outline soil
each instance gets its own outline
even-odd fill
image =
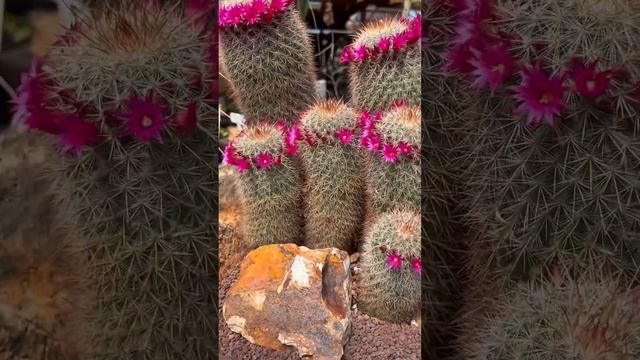
[[[409,324],[393,324],[369,316],[358,311],[357,308],[352,310],[352,329],[350,338],[344,349],[343,360],[411,360],[420,358],[421,343],[419,326]],[[219,354],[221,360],[295,360],[300,359],[295,350],[279,351],[266,348],[250,343],[239,334],[232,332],[224,321],[220,309],[219,318]],[[220,272],[219,287],[219,302],[222,304],[229,289],[238,277],[242,256],[235,255],[233,260],[227,260]],[[357,304],[358,276],[353,270],[357,263],[351,265],[352,275],[353,303]]]

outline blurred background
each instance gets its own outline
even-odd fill
[[[316,84],[322,97],[333,97],[347,100],[349,98],[348,87],[347,66],[339,63],[340,56],[344,47],[350,43],[353,35],[365,24],[383,18],[398,16],[414,16],[419,14],[421,4],[420,0],[297,0],[298,8],[308,27],[314,46],[316,67],[318,71]],[[220,76],[220,143],[221,149],[225,146],[229,137],[233,138],[238,130],[230,115],[239,111],[230,96],[231,92],[229,83],[225,80],[224,76]]]

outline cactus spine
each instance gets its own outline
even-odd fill
[[[303,180],[299,171],[292,158],[287,155],[285,137],[282,131],[275,126],[265,123],[247,128],[225,149],[225,162],[229,165],[235,165],[240,173],[238,179],[238,189],[241,195],[244,215],[244,239],[250,248],[277,243],[300,243],[303,228],[302,217],[302,192]]]
[[[264,121],[274,122],[278,119],[290,124],[298,120],[300,114],[316,99],[315,80],[315,73],[311,43],[306,28],[294,6],[293,1],[285,0],[225,0],[220,2],[220,54],[223,73],[227,76],[232,84],[236,99],[248,124]]]
[[[74,224],[85,238],[91,281],[97,291],[95,309],[89,313],[89,321],[94,331],[92,358],[123,359],[144,358],[163,359],[215,357],[216,311],[216,292],[211,285],[215,280],[215,183],[216,161],[215,110],[210,103],[210,87],[208,35],[182,16],[178,8],[131,2],[112,6],[81,16],[80,27],[71,30],[46,60],[42,70],[49,82],[45,101],[27,92],[25,107],[31,115],[48,114],[40,119],[50,122],[63,150],[72,153],[64,157],[61,172],[65,180],[58,190],[60,196],[74,212]]]
[[[384,320],[392,322],[409,322],[420,307],[421,289],[420,228],[420,217],[417,212],[395,210],[381,215],[366,237],[363,245],[361,287],[361,292],[358,297],[358,306],[363,312]]]
[[[305,218],[305,245],[314,248],[336,247],[343,250],[349,250],[358,235],[362,221],[364,202],[364,184],[360,170],[361,163],[356,144],[355,131],[356,119],[355,112],[343,103],[334,100],[319,102],[306,111],[301,120],[300,129],[302,136],[311,140],[302,142],[301,156],[306,177],[305,192],[306,205]]]

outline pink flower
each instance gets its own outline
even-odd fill
[[[272,155],[268,153],[261,153],[256,156],[254,160],[258,167],[262,169],[266,169],[270,168],[273,164],[274,160]]]
[[[374,123],[374,115],[369,112],[370,111],[364,110],[361,114],[359,118],[360,125],[365,129],[371,129]]]
[[[471,86],[478,88],[482,88],[488,86],[493,94],[497,88],[512,75],[515,61],[508,53],[508,49],[505,45],[501,44],[485,48],[482,52],[475,49],[469,49],[476,57],[468,62],[475,68],[471,73],[476,79]]]
[[[286,154],[291,156],[296,154],[298,150],[298,147],[296,143],[286,143],[285,146],[285,152]]]
[[[61,130],[53,113],[48,110],[45,105],[46,93],[45,76],[42,70],[42,64],[37,60],[33,60],[28,72],[21,74],[21,83],[17,90],[17,96],[13,101],[13,105],[14,118],[18,121],[22,121],[26,124],[28,128],[37,130],[52,134],[58,134]]]
[[[353,53],[353,49],[351,46],[348,46],[344,47],[343,51],[340,57],[340,61],[342,64],[346,64],[352,61],[354,57]]]
[[[407,44],[407,38],[405,34],[397,34],[392,37],[393,43],[393,51],[398,52],[405,48]]]
[[[596,72],[597,61],[587,63],[586,65],[579,61],[574,61],[572,65],[571,74],[571,78],[578,93],[585,97],[593,99],[605,93],[609,89],[611,71]]]
[[[100,137],[100,132],[98,126],[94,123],[83,121],[81,118],[74,114],[65,114],[58,117],[58,122],[62,131],[58,136],[58,140],[64,152],[79,154],[85,147],[95,145]]]
[[[353,59],[358,62],[360,62],[364,61],[368,59],[368,55],[367,48],[362,44],[357,46],[354,50]]]
[[[367,147],[368,151],[373,152],[378,151],[380,148],[382,144],[380,139],[377,135],[373,134],[370,134],[367,138],[366,143],[367,141]]]
[[[235,150],[233,143],[229,142],[225,148],[223,152],[223,163],[231,166],[236,165],[237,161]]]
[[[422,25],[420,16],[417,16],[410,20],[409,24],[409,28],[407,32],[407,40],[409,43],[413,43],[417,41],[421,38],[421,31]]]
[[[398,270],[401,268],[403,259],[402,256],[397,253],[396,250],[392,250],[388,255],[387,253],[386,263],[389,268],[393,270]]]
[[[458,44],[448,51],[444,52],[442,56],[445,61],[444,70],[451,73],[458,73],[465,74],[470,73],[474,70],[474,66],[470,63],[473,58],[473,54],[469,45],[467,44]]]
[[[280,165],[282,162],[282,158],[279,154],[277,157],[276,156],[273,163],[276,165]]]
[[[383,159],[387,162],[388,162],[392,163],[396,161],[398,157],[398,148],[397,148],[391,144],[385,144],[382,149]]]
[[[227,9],[226,20],[227,18],[226,23],[231,25],[236,26],[242,23],[243,14],[244,12],[244,8],[240,5],[235,5],[230,7]]]
[[[353,132],[351,130],[342,128],[344,129],[337,130],[337,136],[344,145],[349,144],[352,140],[353,136]]]
[[[566,105],[564,98],[565,87],[563,85],[563,81],[560,76],[550,77],[541,70],[537,63],[535,66],[523,69],[521,73],[522,79],[520,86],[513,87],[516,93],[513,97],[523,102],[516,110],[517,113],[528,112],[527,125],[536,124],[542,119],[548,124],[553,126],[555,122],[555,117],[559,115]]]
[[[197,122],[197,104],[194,102],[188,105],[187,108],[181,111],[176,114],[175,125],[176,131],[181,135],[186,135],[196,126]]]
[[[412,152],[412,145],[404,142],[399,142],[397,146],[397,148],[401,154],[409,156]]]
[[[416,258],[412,260],[411,259],[410,265],[411,263],[411,267],[414,273],[419,274],[423,273],[422,272],[422,259],[420,258]]]
[[[237,171],[242,173],[243,172],[247,170],[251,167],[251,163],[249,161],[242,157],[239,157],[234,160]]]
[[[281,131],[286,134],[287,132],[287,124],[282,120],[278,120],[275,122],[275,126]]]
[[[317,145],[317,141],[310,135],[305,135],[304,140],[311,146],[313,146]]]
[[[389,38],[387,37],[383,37],[378,40],[376,44],[376,48],[382,53],[385,53],[389,51],[391,44],[391,42]]]
[[[267,11],[267,5],[261,0],[255,0],[251,3],[245,5],[244,12],[244,19],[248,25],[252,25],[258,23],[261,19],[262,15]]]
[[[144,98],[135,97],[127,101],[128,115],[121,114],[120,119],[125,122],[126,129],[128,134],[133,136],[142,143],[147,143],[152,139],[162,142],[161,135],[166,126],[167,122],[164,116],[165,110],[165,106],[158,104],[154,102],[151,95]]]

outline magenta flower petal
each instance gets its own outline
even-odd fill
[[[377,48],[379,52],[384,53],[388,52],[390,49],[391,44],[391,40],[387,37],[383,37],[378,40],[376,44],[376,48]]]
[[[282,120],[278,120],[275,122],[275,126],[281,131],[286,134],[287,132],[287,124]]]
[[[515,61],[508,53],[508,49],[505,45],[501,44],[488,47],[481,51],[474,49],[470,49],[475,58],[468,62],[475,68],[470,74],[476,77],[472,85],[477,88],[489,87],[493,95],[498,86],[502,85],[513,73]]]
[[[14,118],[18,121],[23,121],[28,128],[37,130],[52,134],[56,134],[60,133],[61,129],[54,114],[46,108],[45,101],[47,96],[45,82],[46,80],[42,70],[42,64],[37,60],[33,60],[28,71],[21,75],[21,83],[17,90],[17,95],[13,101],[13,108]]]
[[[370,134],[367,138],[367,147],[368,151],[373,152],[377,151],[381,148],[382,143],[380,139],[377,135],[373,134]]]
[[[254,160],[258,167],[262,169],[266,169],[270,168],[273,164],[274,163],[274,159],[272,155],[268,153],[261,153],[256,156]]]
[[[81,152],[85,147],[95,145],[100,137],[100,132],[98,127],[95,123],[87,122],[83,120],[75,114],[65,114],[58,117],[58,122],[61,128],[61,132],[58,136],[58,140],[63,150],[63,151],[76,154]]]
[[[397,253],[396,250],[392,250],[391,252],[387,254],[386,263],[389,268],[393,270],[398,270],[401,268],[403,259],[402,256]]]
[[[361,62],[367,60],[368,58],[368,53],[367,48],[363,45],[361,44],[354,49],[353,57],[355,61]]]
[[[347,129],[341,129],[337,131],[336,135],[344,145],[348,144],[352,141],[353,137],[353,133],[351,130]]]
[[[243,172],[247,170],[251,167],[251,163],[245,159],[241,157],[237,158],[236,157],[235,164],[236,168],[238,172]]]
[[[407,44],[407,38],[405,34],[397,34],[392,37],[393,43],[393,51],[398,52],[405,48]]]
[[[298,150],[298,147],[296,143],[286,143],[285,146],[285,152],[286,154],[291,156],[296,154]]]
[[[411,264],[412,271],[417,274],[421,274],[422,272],[422,259],[418,258],[411,260],[410,264]]]
[[[394,162],[398,159],[398,148],[394,146],[391,144],[385,144],[382,149],[383,159],[387,162],[393,163]]]
[[[342,64],[346,64],[352,61],[353,59],[353,50],[351,46],[346,46],[343,50],[343,51],[340,57],[340,61]]]
[[[229,142],[225,148],[223,152],[223,162],[224,164],[232,166],[232,165],[236,165],[237,161],[235,150],[233,143]]]
[[[527,124],[530,125],[537,124],[542,120],[552,126],[555,124],[555,118],[559,115],[566,105],[564,98],[565,89],[562,78],[559,76],[550,77],[541,70],[539,64],[525,69],[521,72],[522,81],[520,85],[514,87],[515,94],[514,97],[522,102],[515,112],[521,113],[524,112],[528,113]]]
[[[611,72],[610,71],[596,72],[597,61],[585,64],[578,62],[574,62],[570,75],[576,90],[582,96],[593,99],[605,93],[609,89]]]
[[[412,145],[404,142],[399,142],[397,146],[398,151],[404,155],[409,156],[412,154]]]
[[[152,96],[148,96],[143,99],[136,96],[127,102],[128,114],[122,114],[120,117],[124,122],[128,134],[131,135],[141,142],[147,143],[152,139],[162,142],[161,136],[166,127],[167,121],[164,116],[165,110],[165,106],[156,103],[152,100]]]

